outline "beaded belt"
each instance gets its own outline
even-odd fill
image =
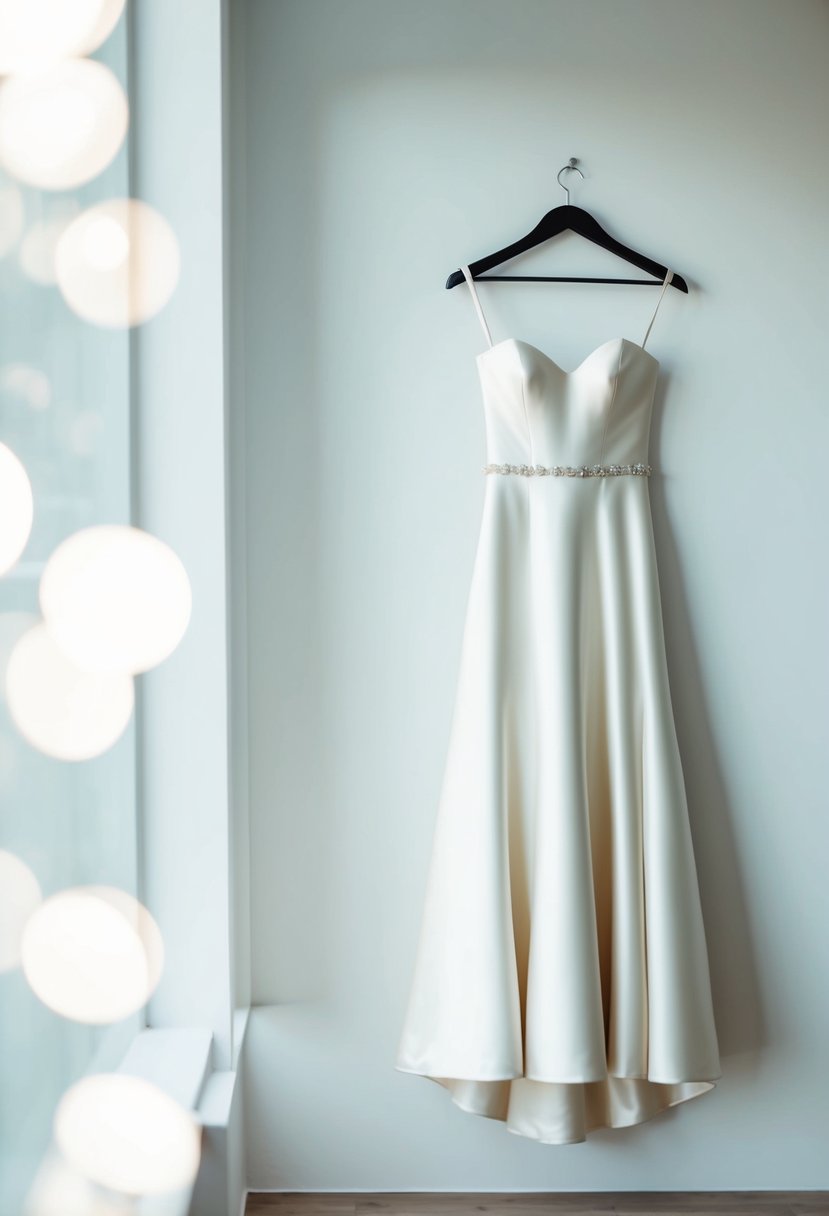
[[[489,464],[483,467],[483,473],[516,474],[524,476],[602,477],[626,475],[649,476],[652,470],[652,466],[641,463],[623,465],[557,466],[498,464]]]

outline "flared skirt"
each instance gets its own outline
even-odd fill
[[[669,686],[648,487],[644,478],[523,479],[503,477],[488,481],[463,633],[458,681],[444,776],[439,798],[414,972],[394,1067],[435,1080],[466,1111],[502,1120],[510,1131],[548,1143],[577,1143],[597,1128],[630,1126],[711,1089],[721,1075],[698,879]]]

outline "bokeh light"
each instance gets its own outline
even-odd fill
[[[192,1183],[197,1172],[200,1155],[200,1132],[190,1112],[152,1083],[134,1076],[104,1073],[86,1077],[68,1090],[57,1107],[54,1123],[55,1140],[66,1161],[80,1173],[103,1186],[132,1195],[152,1195],[180,1189]]]
[[[30,365],[22,363],[10,363],[0,367],[0,392],[6,397],[36,411],[44,410],[50,405],[52,394],[49,378],[44,372]]]
[[[57,245],[56,258],[57,282],[69,307],[85,320],[110,328],[124,328],[148,320],[166,305],[179,279],[180,256],[175,234],[163,216],[135,198],[120,198],[88,208],[69,225]]]
[[[104,431],[104,419],[102,414],[95,410],[81,410],[72,418],[67,427],[67,445],[70,451],[75,455],[87,457],[94,455],[98,447],[99,440]]]
[[[0,574],[5,573],[15,564],[25,548],[31,531],[33,519],[33,498],[31,485],[24,466],[13,452],[4,444],[0,443]]]
[[[0,85],[0,160],[7,172],[22,182],[47,190],[65,190],[84,184],[96,176],[111,162],[123,142],[128,123],[128,104],[123,90],[112,70],[94,60],[65,60],[43,73],[7,77]]]
[[[84,529],[72,535],[52,552],[40,581],[40,605],[45,621],[62,650],[80,667],[93,671],[138,673],[154,667],[172,652],[187,629],[193,601],[188,576],[179,558],[165,543],[148,533],[132,526],[106,525]]]
[[[42,1161],[26,1198],[23,1216],[137,1216],[134,1200],[104,1189],[82,1176],[63,1159],[53,1147]]]
[[[18,262],[23,273],[32,282],[42,286],[54,286],[57,280],[55,261],[58,242],[69,223],[77,216],[79,209],[76,203],[72,201],[65,204],[61,214],[33,222],[22,235],[18,252]]]
[[[41,903],[42,896],[40,886],[34,873],[18,856],[5,850],[0,850],[0,972],[8,971],[18,966],[21,958],[21,940],[25,926]]]
[[[76,53],[86,55],[90,54],[100,46],[109,36],[115,27],[125,6],[125,0],[98,0],[98,14],[96,20],[90,25],[82,36]]]
[[[31,988],[46,1006],[66,1018],[87,1024],[100,1025],[118,1021],[143,1007],[156,987],[162,972],[164,952],[160,930],[149,912],[129,894],[114,887],[91,886],[65,890],[46,900],[27,923],[22,942],[23,971]]]
[[[84,319],[105,327],[122,328],[138,324],[152,317],[167,303],[178,281],[180,266],[178,242],[170,225],[158,212],[138,199],[115,199],[89,208],[70,223],[59,239],[56,252],[56,270],[58,285],[69,307]]]
[[[55,0],[0,0],[0,73],[29,72],[49,66],[59,60],[72,56],[89,54],[107,38],[117,22],[124,5],[124,0]]]
[[[39,617],[33,613],[27,611],[18,610],[0,613],[0,702],[5,701],[5,687],[6,671],[9,659],[14,647],[21,636],[39,622]]]
[[[31,745],[47,755],[66,761],[84,760],[102,754],[121,736],[130,718],[134,702],[134,690],[131,675],[85,671],[71,663],[42,622],[26,632],[17,642],[9,658],[6,674],[6,694],[12,719],[23,736]]]

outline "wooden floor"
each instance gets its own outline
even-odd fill
[[[480,1212],[498,1216],[602,1216],[613,1213],[648,1216],[829,1216],[829,1192],[762,1192],[527,1193],[341,1193],[266,1193],[249,1195],[246,1210],[247,1216],[477,1216]]]

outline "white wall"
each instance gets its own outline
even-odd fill
[[[165,974],[149,1005],[151,1027],[205,1026],[214,1033],[215,1065],[229,1069],[232,1060],[231,855],[228,810],[230,780],[228,752],[231,682],[226,644],[232,588],[225,559],[227,531],[226,375],[224,348],[222,73],[222,7],[220,1],[187,0],[176,5],[146,3],[132,8],[133,186],[135,194],[160,210],[176,232],[181,252],[181,277],[164,312],[133,333],[137,523],[172,546],[186,567],[193,591],[193,613],[181,645],[165,664],[145,675],[141,688],[141,778],[143,894],[165,937]]]
[[[246,388],[251,846],[254,1013],[248,1049],[249,1185],[277,1189],[589,1190],[826,1187],[827,833],[824,524],[826,505],[826,157],[828,9],[816,0],[791,5],[760,0],[508,0],[249,1],[233,7],[245,53],[243,140],[246,268],[236,358],[243,360]],[[555,172],[575,154],[589,178],[573,195],[622,239],[685,274],[692,293],[667,292],[647,346],[662,362],[650,456],[659,471],[651,485],[673,693],[708,935],[724,1076],[715,1092],[632,1130],[598,1132],[583,1147],[551,1149],[507,1134],[502,1124],[460,1112],[440,1087],[392,1068],[414,957],[483,492],[484,434],[475,359],[484,342],[466,287],[444,291],[447,273],[528,231],[545,210],[564,201]],[[495,338],[523,336],[569,367],[610,335],[640,341],[656,299],[653,289],[517,284],[481,288]],[[625,273],[624,264],[573,235],[536,251],[525,265],[558,273]]]
[[[165,945],[166,970],[147,1010],[149,1026],[174,1033],[150,1036],[148,1050],[168,1088],[178,1075],[192,1079],[192,1056],[203,1065],[206,1030],[212,1070],[194,1099],[205,1133],[200,1171],[189,1210],[195,1214],[239,1212],[244,1194],[241,1090],[236,1073],[244,1037],[244,1012],[249,1002],[249,844],[247,830],[246,675],[244,593],[243,428],[229,426],[239,378],[229,379],[231,296],[228,153],[229,79],[228,0],[144,0],[130,5],[132,63],[133,193],[160,209],[176,231],[181,251],[181,278],[167,308],[132,334],[136,521],[172,545],[184,562],[193,590],[193,614],[182,643],[167,661],[141,679],[140,774],[142,896],[159,922]]]

